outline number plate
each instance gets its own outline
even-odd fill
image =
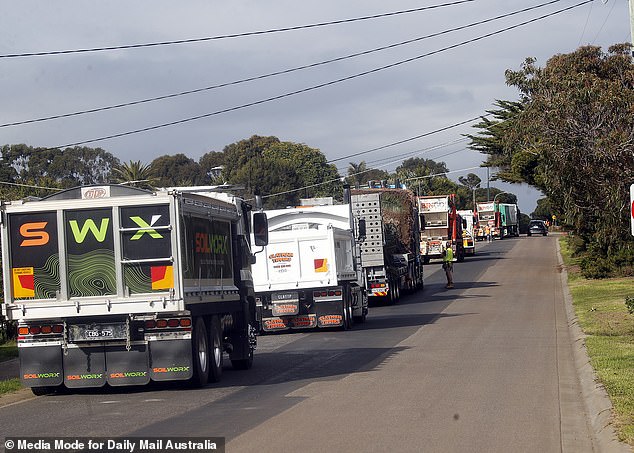
[[[106,324],[74,325],[69,326],[68,330],[69,334],[69,340],[77,342],[87,341],[121,340],[126,339],[126,325],[122,323],[121,324],[116,323],[112,324]]]

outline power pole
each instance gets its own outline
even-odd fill
[[[630,22],[631,40],[632,42],[631,55],[634,59],[634,0],[629,0]]]

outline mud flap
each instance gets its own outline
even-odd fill
[[[187,380],[193,376],[192,349],[191,340],[188,339],[184,340],[170,340],[152,341],[148,343],[149,351],[149,358],[150,378],[155,381]]]
[[[25,347],[19,348],[20,376],[22,384],[27,387],[57,386],[63,383],[62,350],[60,345],[52,345],[50,346]]]
[[[320,301],[315,303],[315,309],[317,317],[317,324],[319,328],[328,327],[338,327],[343,326],[344,319],[343,314],[343,301],[339,300],[332,301]]]
[[[107,383],[112,386],[135,385],[145,385],[150,381],[148,347],[144,344],[132,345],[129,351],[123,346],[113,347],[106,347]]]
[[[106,384],[106,369],[105,350],[103,346],[97,346],[95,347],[68,347],[66,354],[63,354],[64,384],[69,388],[100,387]]]

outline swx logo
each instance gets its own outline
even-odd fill
[[[88,219],[82,224],[76,220],[69,220],[69,225],[73,238],[77,244],[83,244],[89,234],[98,242],[103,243],[106,239],[110,222],[110,218],[103,218],[96,222],[92,219]],[[22,224],[19,229],[20,234],[23,239],[20,245],[21,247],[42,246],[48,244],[50,240],[50,234],[45,230],[48,222],[30,222]],[[133,216],[129,218],[140,228],[130,239],[134,241],[140,239],[146,234],[153,239],[162,239],[163,237],[154,227],[162,215],[153,215],[149,223],[139,216]]]

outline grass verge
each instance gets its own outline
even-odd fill
[[[16,391],[22,388],[22,386],[19,378],[13,378],[15,379],[4,380],[0,380],[0,395]]]
[[[2,362],[8,360],[18,357],[18,352],[17,345],[15,341],[11,341],[0,344],[0,366],[2,366]],[[15,378],[17,379],[0,380],[0,395],[16,391],[22,388],[22,386],[19,379]]]
[[[15,341],[10,341],[5,343],[0,344],[0,362],[18,357],[18,350],[17,345]]]
[[[622,278],[595,280],[585,279],[579,272],[576,259],[571,255],[566,238],[562,238],[560,242],[562,256],[568,272],[568,284],[572,295],[574,308],[581,327],[587,336],[585,342],[591,363],[608,394],[614,407],[614,425],[621,440],[634,446],[634,315],[629,314],[625,302],[626,296],[634,296],[634,280],[630,278]]]

